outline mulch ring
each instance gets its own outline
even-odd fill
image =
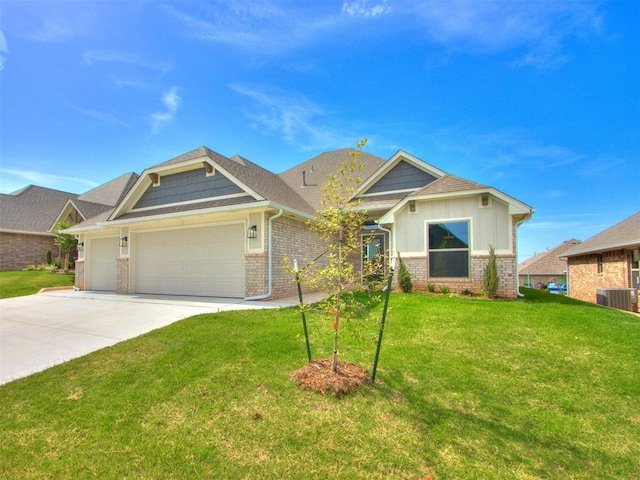
[[[360,366],[350,363],[338,361],[337,373],[332,370],[333,363],[331,359],[322,359],[313,361],[291,374],[290,378],[296,381],[301,388],[322,393],[324,395],[329,392],[338,397],[358,388],[362,385],[370,381],[370,375]]]

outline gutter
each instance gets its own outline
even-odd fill
[[[273,237],[272,233],[273,227],[273,220],[279,218],[283,215],[284,211],[281,207],[278,213],[274,216],[269,218],[268,227],[268,289],[267,293],[260,295],[249,297],[244,298],[245,301],[262,300],[268,298],[272,296],[273,278],[273,268],[272,264],[273,254]]]
[[[522,298],[525,296],[520,291],[520,284],[519,275],[517,271],[517,267],[518,263],[517,261],[518,235],[518,227],[530,219],[534,211],[531,211],[529,215],[522,220],[516,223],[516,227],[514,232],[516,240],[516,253],[515,251],[516,257],[516,289],[517,297]]]

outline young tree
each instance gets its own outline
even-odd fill
[[[304,282],[330,295],[323,307],[332,319],[333,341],[333,357],[332,368],[335,373],[338,368],[338,354],[339,332],[341,320],[354,305],[347,302],[344,297],[345,290],[352,285],[359,283],[361,278],[372,274],[375,267],[374,262],[364,261],[363,271],[358,271],[354,266],[355,261],[359,262],[362,255],[362,244],[361,233],[368,215],[367,211],[358,208],[360,202],[351,200],[362,180],[358,175],[364,166],[358,162],[362,149],[367,142],[366,138],[357,142],[357,149],[350,152],[350,158],[342,164],[336,172],[330,175],[322,187],[323,199],[321,208],[310,223],[310,228],[328,243],[325,266],[318,267],[311,265],[304,270]]]
[[[77,240],[74,235],[62,233],[62,231],[72,226],[72,224],[67,222],[57,222],[53,231],[56,235],[55,243],[59,246],[64,254],[64,261],[63,268],[64,274],[68,272],[69,257],[77,247]]]
[[[494,246],[490,245],[489,247],[490,253],[488,263],[485,269],[483,279],[483,285],[484,291],[488,298],[492,298],[496,297],[499,283],[499,279],[497,269],[497,264]]]

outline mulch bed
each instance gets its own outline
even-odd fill
[[[332,370],[333,363],[331,359],[322,359],[313,361],[293,373],[290,378],[296,381],[301,388],[322,393],[324,395],[331,393],[337,397],[344,395],[370,381],[370,375],[360,366],[350,363],[338,361],[337,373]]]

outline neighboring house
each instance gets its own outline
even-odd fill
[[[622,221],[588,239],[563,254],[567,258],[569,278],[569,296],[592,303],[602,303],[598,297],[598,289],[635,289],[635,297],[637,301],[637,291],[640,286],[640,271],[639,267],[640,253],[640,211]]]
[[[57,222],[62,221],[74,224],[81,222],[102,212],[111,211],[137,179],[137,174],[129,173],[80,195],[31,185],[11,194],[0,194],[0,270],[21,270],[32,264],[41,264],[46,262],[47,251],[51,250],[54,258],[61,257],[60,249],[55,243],[55,235],[53,231]]]
[[[200,148],[145,170],[128,193],[117,206],[66,231],[78,235],[80,250],[76,267],[76,285],[82,289],[137,293],[262,298],[295,295],[295,287],[283,264],[283,258],[304,260],[314,259],[326,250],[326,245],[308,227],[322,201],[322,185],[354,151],[347,149],[324,153],[277,175],[239,156],[227,158],[204,147]],[[506,297],[517,296],[516,227],[532,216],[530,207],[497,190],[450,175],[400,150],[387,161],[364,152],[360,158],[362,183],[356,196],[368,211],[370,220],[362,235],[373,237],[363,254],[375,258],[378,253],[401,253],[413,277],[415,288],[426,288],[427,284],[447,285],[455,291],[480,291],[490,245],[495,246],[501,280],[499,294]]]
[[[562,285],[567,283],[567,263],[565,259],[560,257],[568,250],[581,243],[578,239],[569,239],[549,250],[536,254],[518,265],[519,284],[530,288],[539,282],[547,285],[552,282],[558,285]]]
[[[51,250],[53,258],[60,257],[59,247],[55,243],[56,236],[51,231],[60,212],[67,202],[77,198],[77,194],[41,187],[31,185],[10,194],[0,194],[0,270],[21,270],[32,264],[41,264],[46,262],[47,251]]]

